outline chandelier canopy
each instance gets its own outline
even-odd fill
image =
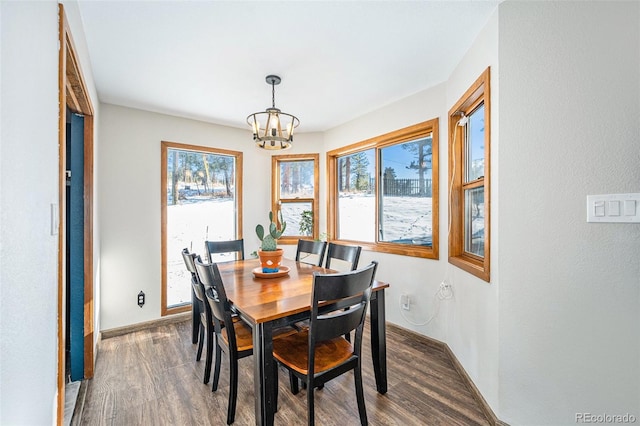
[[[267,109],[263,112],[258,112],[251,114],[247,117],[247,123],[252,128],[253,134],[253,138],[259,148],[270,150],[285,150],[291,147],[294,129],[300,124],[299,119],[291,114],[285,113],[275,107],[275,86],[281,83],[281,77],[274,75],[267,75],[266,82],[272,86],[272,107]]]

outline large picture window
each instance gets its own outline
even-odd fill
[[[490,281],[490,235],[489,231],[490,203],[490,104],[489,70],[488,68],[449,111],[449,147],[450,217],[449,262],[486,281]]]
[[[299,238],[315,239],[319,238],[318,211],[319,181],[318,154],[293,154],[291,155],[272,155],[272,211],[280,210],[287,227],[284,234],[278,241],[282,244],[296,244]]]
[[[181,252],[184,248],[201,255],[204,261],[205,255],[204,241],[218,241],[242,238],[241,217],[242,183],[242,153],[205,147],[186,145],[162,141],[161,148],[162,268],[162,315],[185,311],[191,309],[191,278],[185,267]]]
[[[438,120],[434,119],[346,147],[328,152],[329,180],[329,199],[328,232],[331,239],[356,243],[371,250],[438,259]]]

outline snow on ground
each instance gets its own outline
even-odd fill
[[[385,241],[404,240],[412,240],[421,241],[432,235],[432,216],[431,212],[432,198],[420,197],[395,197],[385,196],[383,200],[383,218],[382,222],[383,234],[381,239]],[[375,208],[376,198],[372,195],[349,195],[340,197],[338,202],[340,219],[340,228],[338,238],[358,241],[375,242]]]
[[[381,239],[385,241],[406,240],[411,240],[418,243],[432,237],[432,198],[420,197],[385,197],[383,208],[383,226],[384,234]]]
[[[197,202],[191,202],[167,207],[167,302],[168,306],[176,305],[191,302],[191,278],[185,266],[181,253],[183,248],[188,248],[190,252],[198,253],[206,262],[204,240],[230,240],[235,239],[235,201],[205,198]],[[231,254],[219,256],[221,261],[234,259]]]
[[[191,279],[181,255],[182,248],[188,248],[190,252],[196,252],[205,260],[204,240],[235,240],[235,201],[204,198],[197,201],[192,199],[187,203],[167,207],[167,302],[169,306],[191,302]],[[384,241],[403,240],[419,243],[431,237],[432,229],[431,198],[409,197],[388,197],[384,198],[383,213]],[[376,198],[372,195],[349,195],[339,197],[340,233],[338,238],[358,241],[371,242],[375,241],[375,208]],[[219,257],[216,261],[234,260],[233,255],[228,254]],[[299,225],[288,222],[288,226],[297,231]],[[246,248],[247,254],[251,251]]]

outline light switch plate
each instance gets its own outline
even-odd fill
[[[640,193],[628,193],[624,194],[587,195],[587,222],[624,223],[640,223]]]

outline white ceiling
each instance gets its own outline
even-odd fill
[[[264,81],[267,74],[277,74],[283,79],[275,91],[276,107],[299,118],[301,122],[298,132],[324,131],[446,80],[497,6],[500,0],[452,1],[167,1],[102,1],[78,0],[90,56],[92,69],[100,101],[237,127],[245,128],[247,115],[271,107],[271,87]]]

